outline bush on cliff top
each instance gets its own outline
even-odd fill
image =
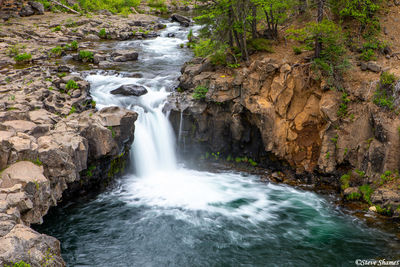
[[[109,12],[118,13],[124,13],[132,7],[136,7],[140,4],[140,0],[78,0],[82,9],[89,11],[96,11],[105,9],[111,11]]]

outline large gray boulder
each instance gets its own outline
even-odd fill
[[[34,10],[35,14],[42,15],[44,14],[44,7],[42,3],[38,2],[30,1],[29,4],[32,8]]]
[[[191,20],[188,18],[184,16],[177,14],[172,14],[171,19],[173,21],[179,22],[182,26],[187,27],[189,27],[191,23]]]
[[[116,51],[111,54],[112,60],[116,62],[122,62],[133,61],[138,59],[138,53],[133,50],[118,50],[120,51]]]
[[[142,86],[138,85],[131,84],[129,85],[123,85],[118,88],[111,91],[110,93],[114,95],[135,96],[141,96],[147,93],[148,92],[146,88]]]

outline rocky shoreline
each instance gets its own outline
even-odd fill
[[[135,51],[117,51],[107,57],[91,47],[102,39],[114,40],[139,39],[156,36],[156,30],[163,28],[156,17],[141,15],[125,18],[117,16],[101,15],[88,19],[82,16],[64,14],[61,19],[56,14],[46,14],[42,16],[31,16],[28,21],[24,18],[8,20],[0,29],[0,78],[1,84],[0,97],[0,266],[24,261],[32,266],[66,266],[61,256],[59,240],[35,231],[29,225],[41,223],[49,208],[58,203],[106,186],[114,176],[123,171],[133,139],[137,113],[117,107],[104,108],[96,111],[96,104],[90,96],[90,85],[85,80],[82,72],[75,72],[82,65],[89,69],[105,68],[137,59],[138,55]],[[71,65],[61,61],[61,56],[68,55],[77,62]],[[20,61],[18,55],[30,55]],[[107,35],[100,35],[103,28]]]

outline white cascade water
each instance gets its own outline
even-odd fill
[[[256,222],[275,219],[274,213],[281,205],[270,199],[269,193],[280,190],[285,191],[290,190],[308,206],[310,202],[316,209],[321,204],[321,200],[313,194],[300,192],[280,186],[266,185],[260,183],[256,176],[245,176],[235,173],[221,173],[201,172],[180,167],[176,165],[174,134],[166,114],[162,110],[171,86],[175,86],[181,65],[190,58],[190,54],[182,58],[182,50],[180,44],[185,43],[188,29],[182,28],[177,24],[168,24],[168,28],[163,32],[163,36],[151,40],[126,42],[120,43],[119,47],[133,47],[139,50],[139,61],[135,64],[143,76],[139,78],[130,78],[119,76],[92,75],[87,77],[92,87],[92,95],[97,104],[98,108],[114,105],[121,106],[135,110],[139,114],[138,119],[135,123],[135,139],[131,150],[135,171],[129,174],[124,186],[123,192],[117,193],[127,202],[136,206],[157,207],[159,213],[171,213],[177,217],[188,215],[176,210],[176,208],[194,211],[201,210],[247,221]],[[124,84],[135,84],[147,87],[148,93],[139,97],[129,97],[111,94],[109,92]],[[182,139],[183,118],[181,116],[181,124],[177,138]],[[175,32],[175,38],[165,37],[170,32]],[[190,216],[189,221],[194,220]]]

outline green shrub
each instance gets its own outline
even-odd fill
[[[66,85],[66,90],[68,91],[72,89],[78,89],[79,87],[77,83],[73,80],[72,79],[68,81]]]
[[[61,31],[61,26],[59,25],[53,28],[52,29],[53,32],[60,31]]]
[[[74,113],[76,113],[76,111],[77,111],[75,106],[72,106],[70,110],[68,115],[70,115]]]
[[[61,56],[63,50],[61,46],[57,46],[55,47],[50,50],[51,54],[55,55],[56,56]]]
[[[29,53],[21,53],[23,54],[19,54],[14,56],[14,60],[18,62],[23,62],[30,61],[32,57],[33,56]]]
[[[140,4],[140,0],[78,0],[79,3],[81,8],[87,11],[93,11],[104,10],[104,9],[108,10],[113,13],[117,13],[126,12],[127,8],[132,7],[136,7]]]
[[[293,47],[293,50],[294,54],[298,55],[302,53],[302,49],[299,47],[295,47],[297,46]]]
[[[5,267],[31,267],[31,265],[21,260],[21,261],[14,263],[11,265],[5,265]]]
[[[385,216],[391,216],[392,214],[392,212],[390,208],[388,207],[389,208],[385,208],[383,207],[382,209],[382,207],[378,205],[376,206],[377,212],[378,213]]]
[[[197,86],[195,89],[193,94],[192,97],[197,100],[205,99],[206,93],[208,92],[208,88],[203,86]]]
[[[373,192],[373,189],[368,185],[363,185],[359,187],[359,189],[361,192],[363,196],[363,199],[370,205],[372,205],[370,198]]]
[[[345,174],[341,176],[340,181],[341,185],[341,189],[343,190],[347,189],[350,185],[349,182],[350,184],[350,176],[349,174]]]
[[[337,114],[340,117],[345,117],[347,115],[348,109],[348,104],[351,100],[348,98],[348,94],[345,92],[343,93],[342,94],[342,101],[339,107]]]
[[[20,50],[25,49],[26,47],[26,45],[15,44],[15,45],[10,46],[7,50],[7,55],[10,56],[15,56],[19,54],[20,54]]]
[[[89,51],[88,51],[83,50],[79,51],[79,56],[81,60],[86,61],[93,61],[94,57],[94,56],[93,52]]]
[[[148,5],[149,6],[155,8],[161,8],[166,7],[165,0],[149,0],[147,1]]]
[[[269,40],[261,38],[254,38],[256,39],[252,39],[248,40],[248,48],[251,50],[269,52],[273,52],[271,45]]]
[[[78,48],[78,42],[75,40],[71,42],[70,46],[72,50],[77,50]]]
[[[388,86],[392,85],[397,81],[397,77],[393,74],[388,72],[382,72],[381,76],[380,77],[380,82],[382,86]]]
[[[106,39],[107,38],[107,34],[105,29],[103,28],[99,31],[98,36],[101,38]]]
[[[383,72],[381,75],[379,85],[378,83],[377,89],[374,94],[374,97],[373,102],[377,105],[388,109],[391,110],[394,108],[394,102],[393,91],[394,85],[397,80],[397,77],[393,74],[387,73],[389,72]]]
[[[361,194],[357,192],[353,192],[345,197],[347,198],[345,199],[353,201],[356,200],[360,200],[361,198]]]
[[[327,84],[338,89],[342,89],[341,81],[343,73],[350,65],[345,55],[346,51],[344,44],[344,35],[340,26],[332,21],[324,19],[322,22],[318,23],[315,22],[309,23],[303,29],[291,29],[287,30],[290,39],[294,39],[303,43],[306,50],[314,50],[315,41],[318,40],[322,45],[322,49],[319,58],[315,58],[313,62],[313,70],[317,77],[322,76],[327,77]]]

